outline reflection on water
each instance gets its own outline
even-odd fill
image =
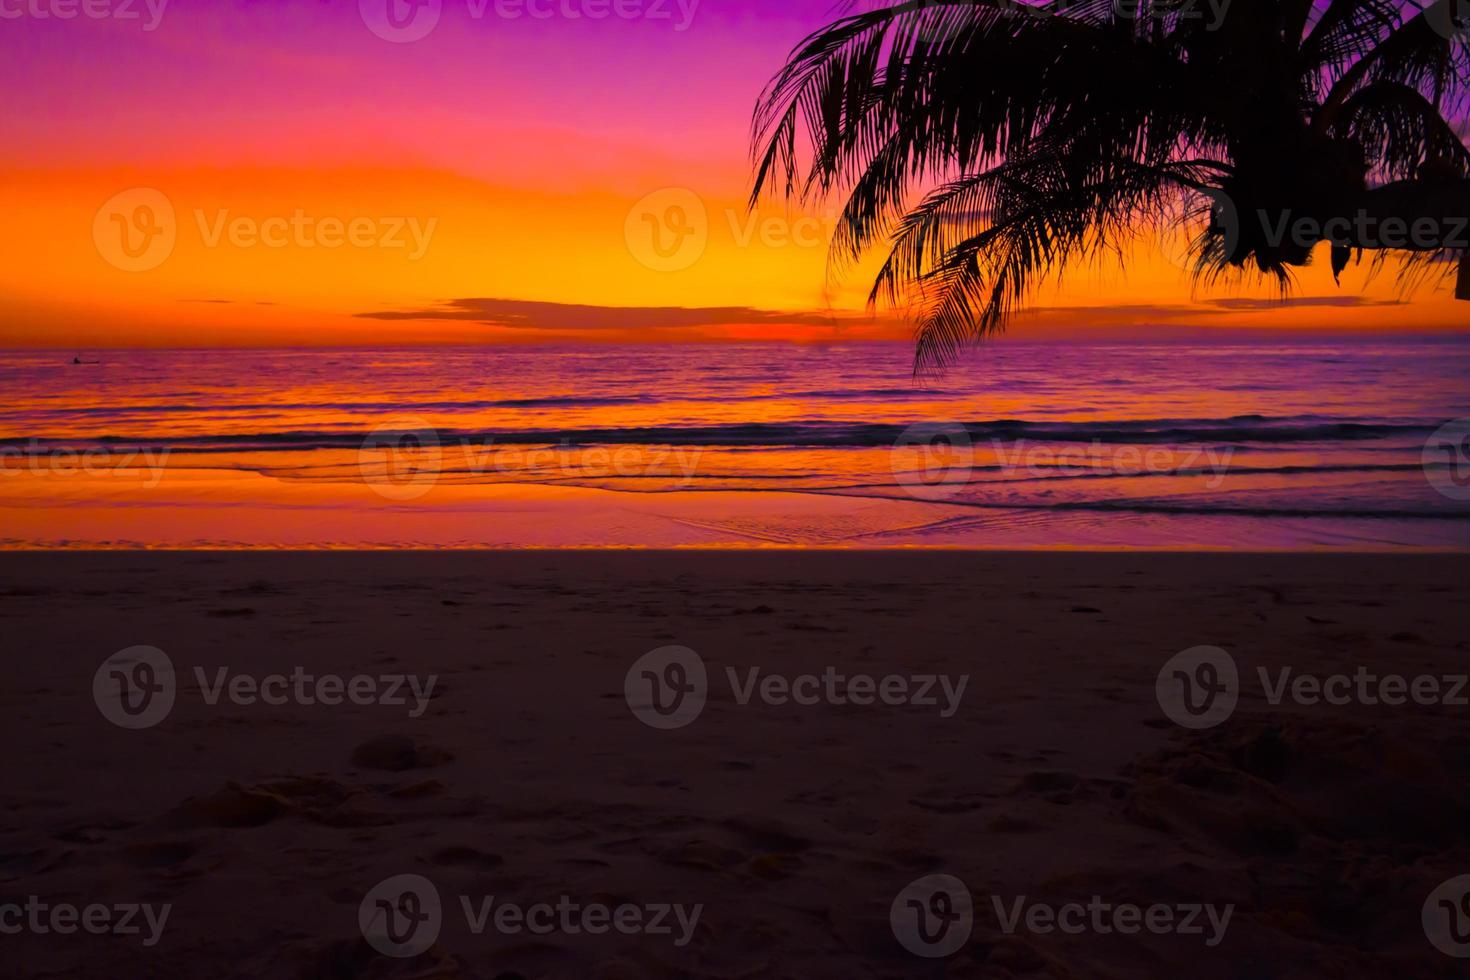
[[[1424,448],[1442,424],[1470,414],[1470,344],[1406,343],[1272,345],[998,344],[928,385],[911,379],[907,347],[877,344],[810,348],[786,345],[286,351],[105,352],[94,366],[51,351],[0,354],[2,493],[10,546],[148,544],[337,546],[920,545],[982,547],[1462,547],[1470,504],[1455,445]]]

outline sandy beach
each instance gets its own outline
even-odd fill
[[[541,553],[18,553],[0,557],[0,610],[9,672],[0,867],[0,927],[34,911],[41,926],[3,935],[3,976],[566,977],[1453,977],[1462,965],[1435,948],[1420,914],[1440,884],[1470,871],[1467,729],[1452,679],[1466,671],[1464,556],[547,552]],[[1155,685],[1170,658],[1203,645],[1227,651],[1239,670],[1239,703],[1219,724],[1191,730],[1167,717]],[[441,904],[434,941],[415,956],[385,955],[358,924],[380,885],[406,874],[431,883]],[[944,941],[961,940],[947,957],[916,956],[901,938],[907,888],[932,874],[962,882],[973,904]],[[667,716],[628,700],[644,673],[679,679],[645,656],[673,645],[698,655],[708,693]],[[171,704],[119,716],[104,661],[138,681],[139,646],[163,653],[175,674]],[[1388,676],[1438,679],[1438,703],[1365,704]],[[97,905],[141,928],[84,930],[51,913]],[[1372,676],[1336,705],[1296,681],[1364,673]],[[1285,666],[1295,694],[1269,701]]]

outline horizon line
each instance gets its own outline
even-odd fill
[[[634,347],[763,346],[772,347],[913,346],[909,338],[802,339],[798,338],[693,338],[685,340],[582,339],[555,341],[518,341],[490,340],[478,342],[453,341],[283,344],[270,342],[247,342],[201,345],[145,344],[77,345],[0,345],[0,353],[52,353],[158,351],[297,351],[368,350],[573,349],[581,347]],[[1067,345],[1084,346],[1131,345],[1257,346],[1268,343],[1440,344],[1470,342],[1470,328],[1421,333],[1309,330],[1292,331],[1265,329],[1231,331],[1229,335],[1213,336],[1166,334],[1155,336],[1082,336],[992,337],[974,346],[973,351],[1000,344],[1047,346]]]

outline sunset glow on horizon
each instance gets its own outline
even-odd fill
[[[13,232],[0,243],[0,345],[12,347],[131,347],[902,339],[910,333],[900,311],[864,312],[872,260],[829,287],[826,247],[837,201],[797,210],[772,200],[749,214],[748,126],[753,100],[793,45],[832,14],[826,1],[800,3],[649,0],[427,4],[438,17],[417,41],[392,40],[392,24],[375,23],[372,3],[98,3],[87,9],[135,12],[138,18],[38,15],[51,5],[10,3],[0,24],[0,77],[19,97],[8,109],[0,155],[0,205]],[[1389,271],[1369,281],[1365,263],[1333,283],[1324,257],[1301,273],[1291,302],[1274,303],[1272,287],[1250,283],[1200,287],[1172,256],[1180,248],[1143,242],[1126,264],[1077,269],[1036,296],[1038,311],[1012,324],[1013,337],[1223,336],[1260,330],[1426,334],[1464,330],[1466,310],[1443,290],[1421,289],[1402,304]],[[141,201],[162,224],[133,227]],[[128,258],[123,233],[148,254]]]

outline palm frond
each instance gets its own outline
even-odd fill
[[[1181,195],[1228,204],[1237,212],[1323,218],[1344,213],[1377,182],[1415,178],[1431,171],[1442,179],[1470,179],[1470,154],[1449,119],[1465,105],[1470,58],[1465,32],[1450,29],[1450,0],[1237,0],[1222,23],[1207,23],[1176,0],[1142,0],[1126,11],[1110,0],[904,0],[846,14],[804,40],[762,94],[752,120],[753,206],[766,191],[798,198],[844,196],[828,270],[836,278],[882,241],[888,251],[870,291],[870,302],[919,307],[915,369],[940,366],[967,344],[994,334],[1028,301],[1037,283],[1085,260],[1111,253],[1156,222]],[[1286,289],[1292,266],[1308,262],[1314,242],[1275,242],[1245,221],[1231,225],[1217,209],[1196,243],[1196,274],[1203,281],[1251,265]],[[1333,253],[1334,273],[1345,259],[1340,242]]]

